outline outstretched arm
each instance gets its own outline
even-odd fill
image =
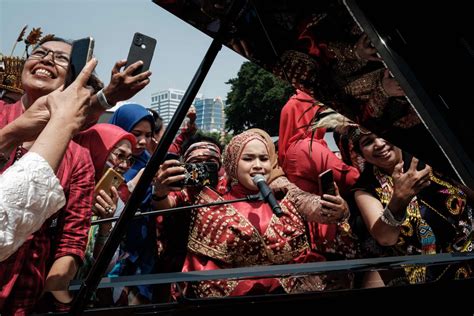
[[[96,94],[92,97],[91,108],[88,118],[89,126],[90,126],[97,122],[100,116],[109,108],[114,106],[118,102],[130,99],[150,83],[151,71],[146,71],[134,76],[132,75],[135,70],[140,67],[143,63],[142,61],[138,61],[122,71],[121,68],[125,66],[127,61],[125,60],[119,60],[114,66],[111,72],[111,79],[109,84],[105,88],[101,90],[105,99],[105,105],[103,98],[101,102]]]
[[[64,91],[56,90],[45,99],[33,106],[10,125],[7,135],[14,136],[17,128],[21,127],[26,128],[24,133],[20,132],[20,139],[28,139],[33,133],[27,129],[29,123],[34,131],[43,124],[43,119],[36,120],[34,113],[40,113],[48,112],[44,117],[49,117],[49,111],[51,112],[51,118],[27,154],[5,171],[0,177],[0,217],[7,220],[0,222],[0,261],[5,260],[18,249],[31,234],[39,229],[44,222],[48,218],[65,204],[65,197],[61,186],[54,173],[60,162],[71,138],[79,130],[85,119],[87,109],[89,105],[90,91],[83,86],[97,63],[95,59],[89,62],[77,80]],[[1,144],[14,144],[16,141],[6,141]]]

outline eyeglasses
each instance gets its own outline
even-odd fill
[[[31,59],[36,59],[40,60],[43,59],[51,53],[52,53],[53,61],[55,64],[64,68],[67,68],[69,64],[70,59],[68,54],[62,52],[58,52],[40,47],[39,47],[30,54],[28,58]]]
[[[111,153],[115,158],[116,159],[121,163],[124,162],[128,164],[126,165],[134,165],[132,164],[136,161],[135,160],[133,156],[126,157],[123,153],[111,152]]]

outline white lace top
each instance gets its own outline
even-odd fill
[[[6,259],[20,247],[32,233],[36,232],[49,217],[65,205],[65,198],[63,190],[58,179],[45,159],[39,155],[33,152],[28,152],[4,172],[0,177],[0,262]]]

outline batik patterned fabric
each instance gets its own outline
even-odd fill
[[[195,161],[195,159],[200,159],[197,161],[203,161],[201,160],[210,161],[214,161],[218,163],[220,168],[221,162],[221,154],[220,150],[218,146],[212,143],[204,141],[205,142],[198,142],[191,145],[186,151],[184,155],[184,160],[186,163]]]
[[[279,202],[284,214],[280,217],[272,216],[264,232],[256,227],[243,215],[231,204],[220,206],[201,208],[192,213],[192,224],[188,244],[188,250],[194,254],[208,258],[212,258],[216,265],[222,268],[242,267],[277,264],[296,263],[301,256],[309,251],[309,245],[306,235],[303,220],[290,202],[285,199]],[[245,294],[238,290],[238,286],[243,287],[252,287],[242,285],[259,281],[249,280],[220,280],[199,282],[195,287],[196,294],[201,297],[221,296]],[[199,204],[225,200],[219,195],[206,187],[199,195]],[[271,289],[278,285],[290,293],[296,284],[290,280],[269,279]],[[310,261],[324,260],[320,256],[315,255]],[[257,211],[266,206],[261,202],[254,202],[259,205]]]
[[[428,254],[451,252],[463,252],[472,251],[473,223],[472,208],[467,202],[466,194],[458,187],[443,179],[439,175],[431,174],[430,178],[431,182],[430,186],[422,190],[409,204],[407,208],[407,217],[401,228],[401,232],[398,243],[391,247],[373,246],[367,254],[372,256],[397,255]],[[357,188],[364,187],[366,191],[378,197],[384,207],[388,204],[393,193],[393,181],[391,177],[380,171],[377,167],[369,166],[362,176]],[[470,267],[461,266],[457,267],[450,267],[435,273],[422,268],[406,267],[406,271],[409,282],[414,283],[428,280],[439,279],[444,275],[450,275],[454,277],[462,277],[471,271]],[[368,175],[372,172],[372,178]]]
[[[269,205],[263,201],[251,202],[239,202],[218,206],[200,208],[193,211],[188,242],[188,252],[183,271],[196,271],[265,265],[321,261],[325,258],[310,250],[304,221],[292,203],[285,197],[279,202],[284,214],[280,217],[275,216]],[[272,167],[269,179],[275,179],[283,173],[277,163],[277,156],[270,138],[263,130],[253,129],[233,137],[226,150],[223,163],[225,170],[231,181],[230,191],[222,195],[206,187],[199,194],[197,203],[201,204],[218,201],[239,199],[259,192],[243,187],[237,180],[237,165],[246,143],[256,139],[261,141],[266,145]],[[296,292],[304,290],[304,283],[298,278],[274,278],[243,280],[230,280],[204,281],[193,284],[194,294],[200,297],[229,296],[255,294],[265,294],[277,292]],[[313,290],[321,290],[325,286],[322,279],[318,279]]]

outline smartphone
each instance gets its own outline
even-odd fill
[[[143,60],[143,65],[135,70],[131,75],[135,76],[145,71],[149,70],[153,56],[156,44],[156,39],[143,34],[137,32],[135,33],[132,41],[127,59],[127,63],[125,67],[126,68],[132,64],[140,60]]]
[[[184,174],[186,179],[170,184],[170,186],[177,187],[192,186],[201,187],[205,186],[216,187],[218,182],[218,174],[219,168],[217,163],[213,162],[202,162],[198,163],[186,163],[182,165],[186,170]]]
[[[320,196],[324,195],[322,194],[336,195],[336,189],[334,184],[334,180],[333,171],[329,169],[319,174],[318,179],[319,186],[320,192]]]
[[[104,174],[97,184],[96,183],[95,192],[96,196],[100,191],[100,190],[104,190],[105,192],[111,196],[112,196],[111,191],[111,187],[113,186],[118,189],[118,188],[124,181],[124,177],[119,173],[110,167]]]
[[[65,87],[69,86],[77,77],[84,67],[88,61],[92,58],[94,46],[94,39],[91,37],[86,37],[73,42],[72,47],[68,72],[65,83]]]
[[[403,172],[405,172],[410,168],[413,157],[412,155],[407,152],[403,151],[402,152],[403,168]],[[419,171],[425,168],[426,166],[426,164],[420,160],[419,161],[416,169]]]
[[[165,161],[168,160],[177,160],[179,161],[180,159],[180,155],[176,154],[177,153],[168,152],[167,153],[164,159]]]

